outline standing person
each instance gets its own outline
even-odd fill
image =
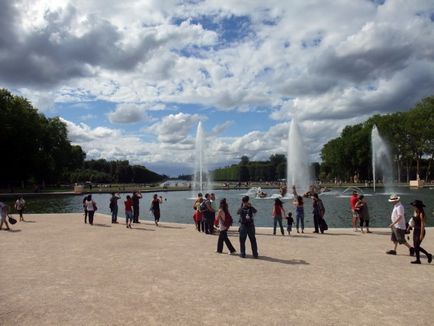
[[[426,215],[424,211],[424,207],[425,207],[424,203],[420,200],[416,200],[411,203],[414,210],[413,221],[414,219],[414,226],[413,237],[414,249],[416,257],[416,260],[411,262],[413,264],[421,264],[420,257],[420,252],[424,253],[427,257],[428,263],[432,263],[432,254],[428,252],[420,246],[425,236]]]
[[[312,197],[313,201],[313,211],[314,225],[315,231],[312,233],[319,233],[320,230],[322,234],[323,232],[324,234],[325,226],[324,216],[325,214],[325,209],[322,201],[319,197],[317,193],[314,193]]]
[[[5,203],[1,202],[0,203],[0,212],[1,216],[0,229],[1,230],[3,226],[3,222],[4,224],[5,222],[6,230],[10,230],[10,228],[7,220],[8,212],[8,207]]]
[[[113,192],[112,195],[112,197],[110,199],[110,208],[112,215],[112,223],[116,223],[117,225],[118,207],[118,199],[120,199],[120,197],[118,193]]]
[[[139,201],[142,197],[141,193],[137,191],[134,191],[133,194],[132,198],[133,204],[133,223],[140,223],[139,220]]]
[[[273,235],[276,235],[276,231],[277,223],[279,223],[281,234],[284,235],[284,231],[282,223],[282,216],[284,216],[286,214],[284,209],[282,201],[278,198],[276,198],[275,201],[272,212],[272,216],[274,221],[273,230]]]
[[[297,194],[297,192],[295,186],[293,186],[294,201],[293,202],[296,208],[296,225],[297,233],[299,233],[299,226],[301,226],[301,232],[304,233],[304,204],[303,197]]]
[[[92,196],[93,195],[89,194],[86,199],[85,204],[87,212],[89,219],[89,224],[93,226],[94,214],[97,209],[96,203],[93,199],[92,201]]]
[[[240,258],[246,258],[245,243],[248,236],[251,243],[252,253],[254,258],[258,258],[258,254],[257,243],[255,235],[255,227],[253,217],[257,210],[250,204],[249,200],[249,196],[244,196],[242,199],[242,203],[240,208],[238,209],[237,214],[240,215],[240,226],[239,230],[240,248]]]
[[[194,201],[193,206],[194,212],[193,217],[196,227],[196,229],[200,232],[201,232],[202,218],[202,214],[200,210],[200,206],[203,201],[203,197],[202,193],[198,193],[198,196],[196,200]],[[204,231],[204,228],[202,228],[202,231]]]
[[[392,223],[389,226],[392,232],[391,236],[391,240],[394,244],[394,249],[386,252],[388,254],[392,255],[396,255],[396,251],[398,244],[404,244],[408,249],[409,247],[409,252],[410,256],[414,256],[414,248],[409,245],[405,239],[406,223],[404,212],[404,208],[400,201],[400,197],[395,194],[392,194],[388,201],[394,205],[391,215],[391,219]]]
[[[154,194],[153,198],[151,202],[151,210],[153,215],[154,215],[155,224],[157,227],[160,219],[160,204],[164,203],[163,202],[163,199],[161,195],[159,198],[157,194]]]
[[[214,229],[214,225],[217,226],[219,225],[217,224],[216,223],[216,214],[219,208],[219,205],[216,199],[215,193],[211,193],[210,196],[210,204],[214,214],[213,215],[213,224],[212,228],[213,232],[217,230]]]
[[[288,212],[288,214],[286,218],[287,220],[287,229],[289,237],[292,230],[292,226],[294,222],[294,220],[292,216],[292,213],[290,212]]]
[[[84,220],[85,224],[87,224],[87,220],[88,214],[87,208],[85,204],[85,203],[87,199],[88,195],[87,195],[83,198],[82,203],[84,211]]]
[[[24,221],[23,214],[24,209],[26,204],[25,200],[24,200],[22,195],[19,195],[15,203],[15,208],[20,217],[20,221]]]
[[[130,195],[127,195],[125,202],[124,200],[125,214],[126,228],[130,228],[131,230],[131,224],[133,220],[133,201]]]
[[[357,212],[360,222],[360,224],[361,232],[364,233],[363,226],[365,224],[367,233],[372,233],[369,229],[369,221],[370,217],[369,215],[368,206],[365,200],[364,199],[364,195],[360,194],[358,197],[358,200],[355,206],[355,211]]]
[[[203,219],[205,220],[205,233],[208,234],[213,234],[214,230],[214,226],[215,212],[212,207],[211,205],[210,194],[206,193],[208,194],[205,194],[205,199],[203,203],[201,204],[200,209],[203,215]]]
[[[358,231],[357,226],[358,214],[355,207],[358,200],[358,196],[357,191],[353,191],[352,194],[351,198],[350,196],[350,201],[352,216],[352,223],[353,231],[356,232]]]
[[[236,251],[228,237],[227,232],[230,226],[232,219],[228,209],[228,205],[225,198],[220,201],[220,205],[216,217],[218,221],[220,231],[218,240],[217,245],[217,253],[222,253],[223,249],[223,243],[225,243],[228,248],[230,254],[234,254]]]

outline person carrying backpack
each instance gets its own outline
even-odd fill
[[[255,227],[254,223],[253,216],[257,211],[249,202],[249,196],[244,196],[242,199],[242,203],[240,208],[238,210],[237,214],[241,216],[239,221],[240,223],[239,233],[240,245],[240,255],[241,259],[246,257],[245,247],[245,243],[248,236],[251,243],[252,253],[254,258],[258,258],[258,254],[257,245],[255,234]]]
[[[222,253],[223,249],[223,241],[229,249],[229,254],[234,254],[236,251],[228,237],[227,232],[232,224],[232,218],[230,214],[228,209],[228,205],[225,198],[220,201],[220,205],[217,214],[216,218],[218,221],[220,231],[218,240],[217,245],[217,253]]]

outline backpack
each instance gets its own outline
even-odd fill
[[[229,229],[230,225],[231,227],[233,223],[233,220],[232,216],[228,213],[226,214],[225,215],[225,219],[223,223],[224,227],[228,229]]]
[[[199,209],[199,211],[202,213],[209,211],[208,210],[206,203],[206,201],[204,201],[200,204]]]

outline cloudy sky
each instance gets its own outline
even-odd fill
[[[0,0],[0,87],[29,98],[35,107],[48,116],[60,116],[68,126],[70,141],[82,146],[89,159],[127,159],[133,164],[142,164],[158,172],[176,176],[181,173],[192,173],[195,136],[198,122],[202,120],[208,144],[208,160],[214,166],[223,166],[237,162],[243,154],[253,160],[267,159],[271,154],[286,153],[289,124],[295,116],[299,122],[311,161],[317,161],[322,144],[339,135],[343,127],[366,120],[371,115],[407,110],[424,97],[434,94],[434,0],[290,0],[187,0],[91,0]]]

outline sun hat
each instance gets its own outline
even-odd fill
[[[422,201],[420,200],[414,200],[414,201],[409,204],[413,206],[415,207],[420,208],[426,207]]]
[[[396,202],[400,200],[400,197],[396,194],[391,194],[388,200],[390,202]]]

